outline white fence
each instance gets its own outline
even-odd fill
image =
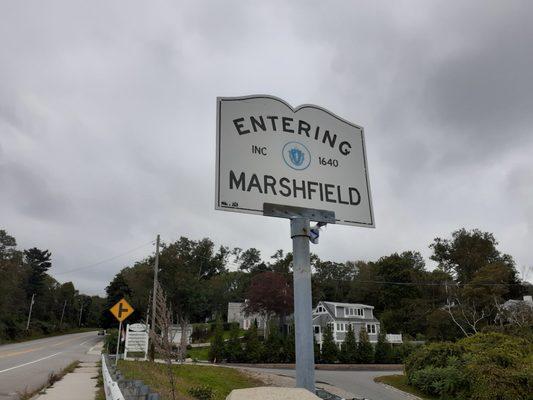
[[[386,340],[388,343],[399,344],[403,342],[402,338],[402,334],[386,334]]]
[[[105,394],[106,400],[125,400],[125,399],[119,387],[117,382],[114,381],[109,371],[106,360],[106,356],[102,355],[102,371],[104,387]]]

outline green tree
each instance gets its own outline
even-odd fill
[[[110,283],[106,288],[106,309],[108,310],[123,298],[128,298],[132,295],[132,291],[128,284],[122,271],[117,273],[113,279]],[[101,321],[102,327],[107,328],[116,326],[117,322],[115,317],[108,311],[102,314],[102,319]]]
[[[209,350],[209,361],[217,363],[223,360],[225,353],[225,346],[223,334],[223,327],[221,319],[217,317],[214,334],[211,340],[211,344]]]
[[[321,355],[320,359],[322,363],[326,363],[328,364],[336,362],[338,360],[338,356],[339,350],[334,340],[333,335],[331,324],[327,324],[324,330],[323,334],[321,350]]]
[[[380,364],[385,364],[391,362],[391,346],[386,340],[386,336],[385,331],[381,330],[378,336],[378,340],[375,347],[374,352],[374,362]]]
[[[280,326],[274,321],[269,322],[268,335],[265,341],[265,349],[269,349],[265,353],[265,361],[267,362],[276,363],[283,362],[285,357],[284,350],[284,341],[280,331]]]
[[[373,357],[374,353],[372,345],[369,340],[368,334],[365,328],[361,328],[359,332],[359,339],[357,349],[357,359],[359,363],[366,364],[373,362]]]
[[[238,324],[235,323],[231,325],[229,338],[226,344],[225,351],[225,355],[228,362],[237,362],[242,361],[243,357],[240,335],[240,330]]]
[[[510,270],[516,272],[514,269],[514,262],[511,256],[499,252],[496,247],[498,244],[493,234],[488,232],[483,232],[477,229],[469,231],[463,228],[452,233],[451,239],[444,239],[436,237],[430,247],[433,251],[431,259],[437,262],[440,269],[453,274],[459,283],[466,283],[470,282],[476,273],[487,264],[502,263],[508,266]]]
[[[244,340],[244,352],[246,361],[252,363],[257,363],[262,361],[264,354],[264,348],[263,344],[259,339],[257,328],[257,323],[253,323],[249,330],[245,333]]]
[[[339,360],[343,363],[355,363],[357,356],[357,343],[354,331],[350,323],[348,326],[348,331],[346,332],[345,339],[341,346],[341,350],[339,354]]]
[[[284,362],[290,363],[294,363],[295,361],[295,333],[294,326],[291,326],[290,332],[285,336],[284,341]]]
[[[45,284],[46,274],[51,265],[51,253],[47,250],[41,250],[35,247],[24,251],[24,255],[25,261],[29,268],[29,273],[27,287],[27,294],[28,298],[34,294],[39,295],[43,293]]]

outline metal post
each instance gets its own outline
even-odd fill
[[[79,327],[81,327],[82,312],[83,310],[83,303],[81,303],[80,313],[79,318]]]
[[[29,330],[29,326],[31,318],[32,310],[34,302],[35,292],[32,296],[30,306],[28,318],[27,323],[26,330]]]
[[[156,252],[154,266],[154,276],[152,294],[152,308],[151,323],[151,327],[155,335],[156,323],[155,325],[156,319],[156,310],[157,288],[158,281],[159,259],[159,254],[160,236],[158,233],[156,240]],[[152,361],[155,359],[155,350],[152,345],[150,354],[151,353],[150,357]]]
[[[121,336],[122,325],[122,321],[120,321],[119,324],[119,328],[117,342],[116,355],[115,362],[115,366],[117,365],[119,356],[119,352]]]
[[[296,386],[307,389],[315,394],[314,352],[312,322],[311,270],[310,263],[309,237],[310,221],[306,218],[295,218],[291,220],[291,237],[293,241],[293,268],[294,290],[294,304],[296,359]]]
[[[66,306],[67,302],[67,299],[66,301],[65,299],[64,304],[60,320],[59,326],[59,330],[61,330],[62,323],[64,316]]]

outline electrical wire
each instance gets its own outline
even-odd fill
[[[154,243],[154,240],[150,240],[150,241],[129,250],[125,252],[119,254],[99,261],[94,263],[64,271],[54,273],[54,276],[67,274],[70,273],[90,268],[100,265],[124,256],[134,252],[149,245]]]

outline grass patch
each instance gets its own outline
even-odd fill
[[[224,400],[229,393],[234,389],[262,386],[264,383],[258,380],[252,378],[232,368],[195,365],[172,365],[172,369],[175,379],[178,398],[183,400],[194,399],[189,393],[190,389],[201,386],[206,386],[210,388],[214,391],[214,400]],[[119,369],[127,379],[140,379],[154,391],[160,393],[163,399],[167,399],[171,398],[171,389],[168,381],[167,366],[163,364],[148,362],[132,362],[120,360],[119,363]]]
[[[95,378],[97,381],[96,385],[97,389],[97,391],[95,395],[95,400],[106,400],[104,388],[104,385],[102,371],[102,364],[100,360],[97,364],[98,370],[98,374]]]
[[[192,358],[190,359],[196,360],[207,361],[209,358],[209,351],[210,347],[206,346],[207,347],[195,347],[188,350],[187,351],[187,357]]]
[[[425,400],[437,400],[437,397],[429,396],[418,390],[418,389],[411,386],[407,383],[407,377],[404,375],[388,375],[384,376],[381,376],[374,378],[374,382],[383,383],[391,386],[402,391],[412,394],[421,398]]]

